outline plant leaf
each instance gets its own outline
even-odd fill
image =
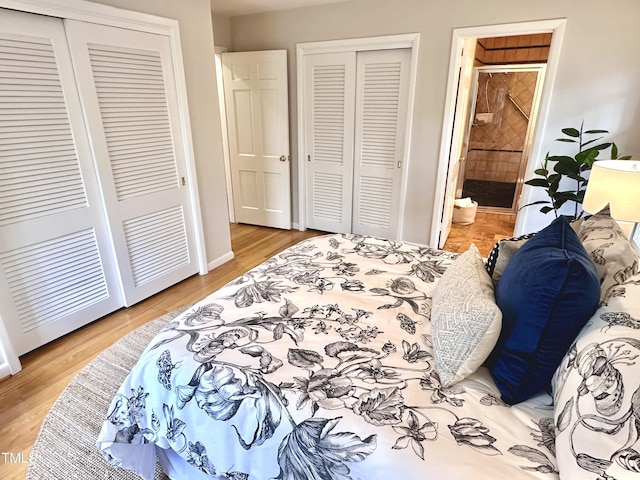
[[[583,149],[586,146],[598,141],[602,139],[604,137],[600,137],[593,139],[586,142],[582,144]],[[594,148],[596,147],[591,147]]]
[[[564,134],[570,137],[578,138],[580,136],[580,132],[577,129],[573,128],[563,128],[562,131]]]
[[[560,175],[564,175],[576,181],[580,176],[579,174],[580,172],[579,166],[572,161],[573,165],[568,162],[561,163],[559,162],[554,166],[554,170]]]
[[[539,200],[525,205],[520,208],[522,208],[534,205],[545,204],[550,204],[551,202],[547,200]]]
[[[525,182],[524,183],[531,186],[540,187],[546,188],[547,187],[549,183],[548,183],[547,179],[539,178],[535,178],[529,180]]]
[[[594,147],[589,149],[588,149],[578,153],[575,157],[577,162],[581,165],[587,165],[591,166],[593,162],[597,157],[600,151]]]

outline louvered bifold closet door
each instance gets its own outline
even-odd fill
[[[198,272],[189,191],[186,185],[186,166],[172,61],[170,39],[165,36],[73,21],[65,21],[77,81],[93,145],[122,282],[125,304],[131,305],[193,274]]]
[[[357,84],[354,168],[353,222],[352,229],[354,233],[382,236],[388,238],[396,238],[398,226],[400,189],[403,166],[409,80],[410,50],[406,49],[362,52],[357,55]]]
[[[304,59],[305,65],[305,123],[307,158],[300,160],[306,162],[307,224],[309,228],[339,233],[351,232],[351,213],[353,185],[353,155],[356,52],[347,53],[306,55]]]
[[[16,353],[20,355],[121,307],[122,301],[97,182],[68,50],[62,20],[0,9],[0,313]]]

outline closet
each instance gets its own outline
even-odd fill
[[[308,227],[331,232],[367,234],[394,238],[398,236],[399,205],[405,154],[405,137],[409,96],[411,48],[314,54],[304,56],[304,89],[303,98],[305,163],[306,215]]]
[[[170,40],[168,36],[0,9],[0,315],[17,356],[122,307],[131,305],[199,271],[186,170]]]

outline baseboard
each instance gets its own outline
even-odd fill
[[[20,364],[18,362],[17,369],[13,370],[11,366],[8,362],[3,362],[5,363],[0,364],[0,379],[7,377],[13,374],[16,374],[22,370],[22,368]]]
[[[209,262],[207,266],[209,271],[210,271],[216,268],[233,259],[235,254],[231,251],[217,258],[210,262]]]

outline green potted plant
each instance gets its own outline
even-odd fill
[[[623,160],[630,159],[630,156],[619,156],[618,149],[615,143],[611,142],[598,143],[608,131],[604,130],[583,130],[583,122],[579,129],[573,128],[563,128],[562,132],[565,136],[555,140],[561,142],[577,144],[578,151],[573,157],[565,155],[551,155],[547,153],[541,167],[535,170],[536,177],[523,182],[527,185],[543,188],[550,199],[536,201],[523,206],[522,208],[534,205],[544,205],[539,210],[545,214],[553,211],[556,219],[559,215],[559,211],[566,202],[574,202],[574,210],[573,215],[566,215],[570,221],[581,218],[584,212],[579,208],[582,203],[588,182],[585,173],[589,171],[601,152],[610,148],[610,155],[606,158]],[[589,138],[596,134],[597,138]]]

